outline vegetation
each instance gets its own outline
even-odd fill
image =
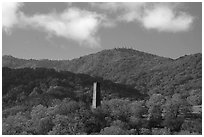
[[[47,68],[52,68],[58,71],[70,71],[70,72],[87,74],[93,76],[100,77],[104,79],[114,81],[112,82],[128,85],[140,91],[140,93],[149,94],[159,93],[163,95],[171,95],[171,96],[175,93],[180,93],[189,96],[189,93],[193,90],[197,91],[200,90],[201,92],[202,82],[202,56],[200,53],[192,55],[184,56],[177,59],[172,59],[161,57],[154,55],[130,49],[119,48],[119,49],[106,50],[93,54],[81,57],[77,59],[56,61],[57,60],[25,60],[14,58],[10,56],[3,56],[2,62],[4,67],[17,68],[23,68],[27,67],[36,68],[40,67]]]
[[[52,69],[45,69],[41,68],[35,69],[26,68],[22,69],[17,69],[3,68],[3,126],[3,134],[25,134],[42,135],[47,134],[51,135],[76,134],[99,134],[106,135],[129,134],[133,135],[142,134],[201,134],[202,128],[201,113],[193,113],[191,102],[186,99],[182,98],[181,94],[177,93],[172,96],[165,96],[161,94],[154,94],[148,98],[144,95],[136,96],[133,94],[129,97],[120,95],[119,90],[128,90],[129,87],[124,87],[118,84],[108,84],[111,86],[116,88],[104,87],[102,85],[102,105],[96,109],[91,109],[91,90],[92,82],[95,80],[99,80],[99,78],[87,77],[83,79],[86,75],[80,75],[67,72],[57,72]],[[108,93],[106,88],[112,89]],[[101,80],[100,82],[104,84],[106,81]]]
[[[172,135],[179,135],[202,134],[202,112],[201,108],[202,104],[202,54],[184,56],[175,60],[161,57],[129,49],[115,49],[113,50],[105,50],[101,52],[69,61],[31,60],[26,60],[14,58],[10,56],[4,56],[3,61],[2,76],[2,133],[6,135],[63,135],[67,134],[82,135],[90,134],[97,135]],[[91,108],[92,94],[92,86],[95,81],[101,82],[101,106],[94,109]]]

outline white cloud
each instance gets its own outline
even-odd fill
[[[69,39],[71,39],[80,43],[80,45],[84,46],[88,46],[92,48],[100,46],[99,42],[99,38],[95,35],[97,31],[100,26],[101,20],[102,17],[97,14],[93,12],[90,12],[76,8],[70,8],[63,11],[65,12],[60,13],[40,14],[29,17],[24,15],[21,18],[23,23],[32,27],[42,30],[42,29],[47,32],[51,34]]]
[[[47,14],[35,14],[31,16],[28,16],[19,10],[19,7],[23,4],[21,3],[17,3],[11,2],[13,3],[3,3],[3,21],[2,26],[5,31],[8,32],[15,26],[16,27],[27,28],[32,28],[47,32],[49,34],[47,35],[62,37],[73,40],[79,43],[81,45],[79,46],[84,46],[92,48],[100,47],[100,39],[97,35],[97,32],[100,27],[109,27],[113,26],[105,17],[95,12],[91,12],[86,10],[81,10],[81,9],[68,6],[63,12],[59,13],[54,12]]]
[[[129,22],[133,21],[138,18],[139,18],[141,9],[145,4],[146,3],[140,2],[109,2],[105,3],[94,3],[90,4],[94,7],[95,7],[108,11],[110,13],[114,13],[118,15],[119,16],[115,19],[121,21],[125,21]]]
[[[123,11],[122,16],[121,14],[118,18],[118,20],[129,22],[132,22],[136,20],[140,19],[142,11],[145,5],[145,3],[141,2],[131,2],[127,3],[123,3],[121,4],[121,8],[123,8]]]
[[[9,30],[15,26],[20,27],[28,28],[28,27],[37,29],[41,31],[44,31],[53,36],[63,37],[67,39],[71,39],[78,42],[81,46],[85,46],[93,48],[100,47],[100,39],[97,35],[98,29],[101,27],[114,27],[119,22],[137,22],[141,23],[144,28],[149,29],[154,29],[159,31],[174,32],[184,31],[188,30],[193,22],[193,18],[191,15],[179,10],[182,9],[167,3],[163,4],[159,3],[145,3],[139,2],[123,3],[119,2],[113,3],[92,3],[91,6],[102,9],[105,11],[109,11],[105,15],[90,11],[80,9],[75,7],[69,6],[64,11],[60,13],[54,12],[46,14],[35,14],[29,17],[18,9],[24,4],[20,3],[11,2],[9,3],[3,3],[2,8],[3,12],[2,17],[3,18],[2,25],[4,31],[9,32]]]
[[[193,22],[193,17],[190,15],[184,12],[180,11],[181,7],[178,7],[182,4],[174,3],[152,3],[134,2],[126,3],[117,2],[113,3],[95,3],[91,5],[110,12],[106,13],[115,13],[115,17],[117,21],[133,22],[137,22],[141,23],[144,28],[149,29],[155,29],[159,31],[173,32],[186,31],[190,29],[191,25]]]
[[[18,12],[19,8],[23,5],[22,3],[12,2],[3,2],[2,5],[2,24],[3,30],[7,32],[8,33],[10,29],[11,28],[16,24],[18,24]]]
[[[152,9],[148,9],[146,10],[144,15],[141,20],[141,22],[145,28],[150,29],[155,29],[159,31],[174,32],[185,31],[189,29],[193,21],[193,17],[184,12],[179,12],[175,10],[170,6],[164,5],[160,5],[156,6]]]

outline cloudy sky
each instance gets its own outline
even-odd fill
[[[122,2],[111,3],[36,3],[38,2],[20,3],[11,2],[2,4],[2,55],[11,55],[15,57],[29,59],[71,59],[100,51],[104,49],[109,49],[117,47],[130,47],[142,51],[166,57],[175,58],[188,54],[201,53],[202,51],[202,3],[127,3],[120,3]]]

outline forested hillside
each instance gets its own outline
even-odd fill
[[[2,105],[3,109],[2,130],[3,134],[27,134],[42,135],[47,134],[51,135],[74,134],[84,134],[115,135],[120,134],[139,135],[165,135],[202,134],[202,54],[197,54],[184,56],[177,59],[170,59],[130,49],[115,49],[111,50],[106,50],[93,54],[71,60],[56,61],[48,60],[30,60],[18,59],[11,56],[3,56],[2,81]],[[95,109],[91,108],[93,84],[96,80],[101,83],[101,106]]]
[[[142,94],[137,90],[122,84],[116,84],[108,80],[104,80],[99,77],[92,77],[88,75],[84,74],[76,74],[66,71],[57,72],[53,69],[38,68],[34,69],[28,68],[16,69],[12,69],[4,67],[2,72],[2,76],[3,85],[2,83],[3,99],[3,103],[9,102],[9,106],[13,102],[24,100],[31,100],[26,97],[32,97],[33,94],[34,96],[41,95],[52,95],[55,97],[63,98],[71,96],[71,98],[78,98],[75,96],[82,95],[87,95],[90,101],[92,97],[92,90],[93,82],[97,81],[101,83],[102,94],[102,98],[106,99],[109,98],[109,99],[113,97],[122,98],[143,99],[146,95]]]
[[[201,90],[202,83],[202,56],[199,52],[198,54],[184,56],[177,59],[172,59],[161,57],[154,55],[130,49],[118,48],[120,49],[104,50],[95,54],[92,54],[68,61],[62,60],[64,61],[40,60],[25,60],[14,58],[10,56],[3,56],[3,66],[13,68],[22,68],[26,67],[37,68],[37,67],[52,68],[59,71],[60,70],[70,71],[76,73],[82,73],[103,78],[114,82],[132,86],[139,90],[142,93],[146,93],[150,94],[155,93],[159,93],[167,95],[172,95],[178,92],[184,94],[188,94],[185,92],[190,92],[190,90]]]
[[[53,69],[38,68],[34,69],[29,68],[17,69],[3,68],[3,77],[2,81],[3,91],[3,124],[3,134],[57,134],[103,134],[107,135],[116,134],[132,134],[130,135],[140,134],[144,135],[151,134],[201,134],[202,128],[201,112],[195,112],[192,106],[201,104],[201,98],[199,90],[193,90],[187,98],[177,93],[172,96],[166,96],[159,94],[154,94],[150,96],[140,94],[138,91],[127,86],[113,83],[109,81],[98,78],[91,77],[83,74],[75,74],[66,71],[58,72]],[[98,81],[101,83],[102,95],[102,105],[96,109],[91,109],[92,93],[92,85],[94,81]]]

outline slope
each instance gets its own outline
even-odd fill
[[[189,91],[193,89],[201,89],[202,65],[202,57],[201,53],[197,54],[184,56],[174,60],[169,58],[166,58],[135,50],[129,49],[120,48],[118,49],[104,50],[98,53],[92,54],[68,61],[64,60],[63,61],[39,60],[26,60],[14,59],[15,61],[10,61],[10,59],[3,57],[3,66],[14,68],[34,67],[38,67],[53,68],[57,70],[66,70],[76,73],[83,73],[88,75],[101,77],[105,79],[110,80],[116,83],[120,83],[128,85],[140,90],[140,92],[145,93],[153,94],[154,93],[160,93],[168,95],[171,95],[176,92]],[[15,66],[14,64],[8,62],[15,62]],[[21,62],[17,64],[16,62]]]

